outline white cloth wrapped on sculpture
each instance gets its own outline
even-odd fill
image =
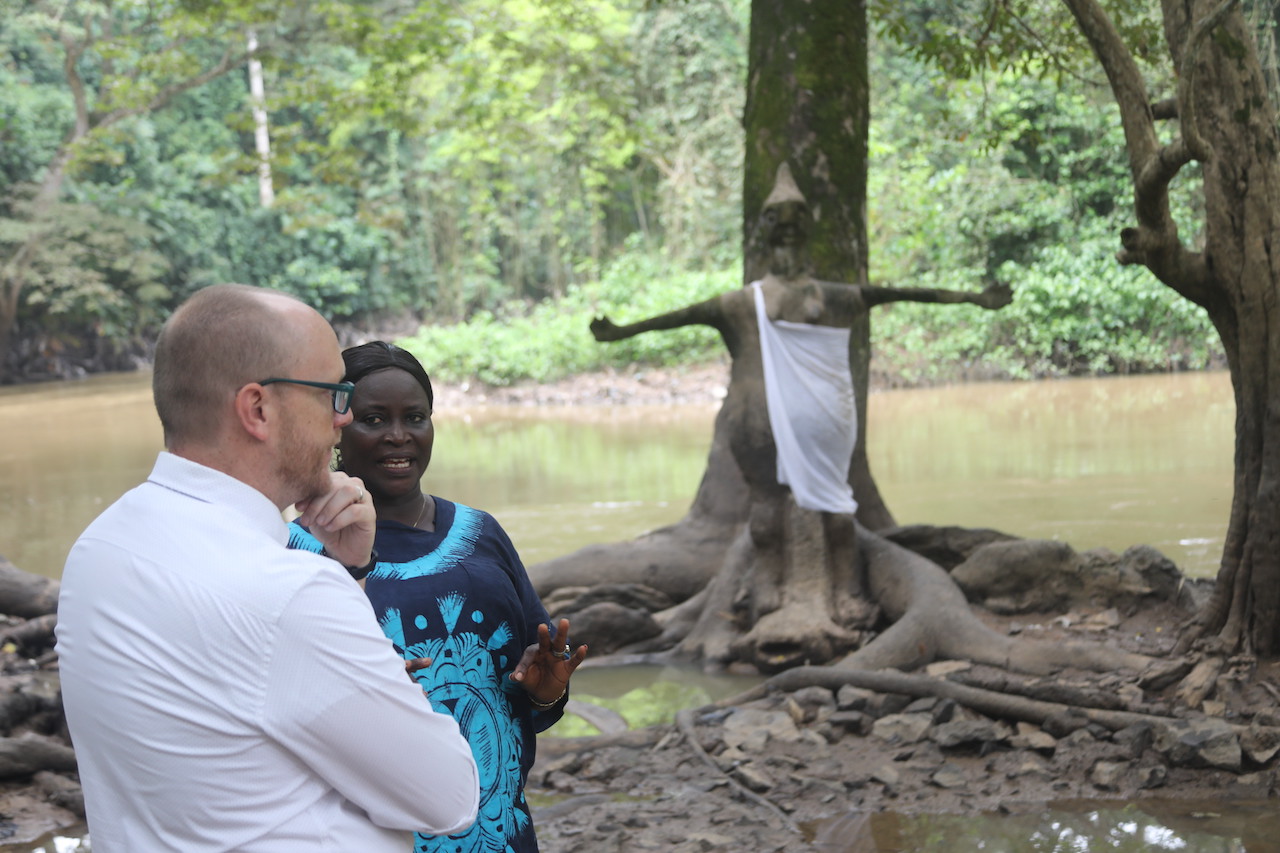
[[[779,320],[771,321],[767,316],[761,282],[752,283],[759,329],[768,415],[777,452],[777,482],[790,486],[798,506],[806,509],[851,514],[858,508],[847,478],[857,434],[857,415],[848,354],[850,329]]]

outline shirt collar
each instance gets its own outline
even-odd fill
[[[288,541],[288,528],[279,510],[270,499],[253,487],[225,473],[163,450],[158,456],[147,482],[202,502],[218,506],[241,515],[251,527],[272,536],[283,544]]]

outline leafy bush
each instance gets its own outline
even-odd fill
[[[936,382],[959,374],[1024,379],[1079,375],[1131,373],[1205,368],[1221,358],[1221,345],[1204,311],[1155,280],[1145,269],[1118,266],[1106,241],[1097,240],[1075,245],[1043,247],[1028,264],[1003,264],[998,277],[1014,287],[1014,301],[1002,310],[991,312],[969,306],[955,307],[900,303],[878,308],[873,316],[873,347],[880,369],[900,376],[904,383]]]
[[[633,364],[665,365],[706,361],[724,351],[717,333],[706,327],[690,327],[643,335],[610,344],[596,343],[589,330],[590,319],[605,313],[620,323],[632,322],[706,299],[738,285],[736,270],[717,272],[691,271],[670,266],[658,256],[629,252],[609,266],[599,282],[570,288],[563,299],[539,303],[529,309],[522,303],[511,303],[499,312],[481,312],[462,324],[423,327],[418,334],[399,342],[420,357],[433,375],[445,381],[479,380],[492,385],[507,385],[522,380],[546,381],[605,367],[624,368]]]

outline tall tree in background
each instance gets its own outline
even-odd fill
[[[36,2],[6,5],[14,18],[61,51],[66,84],[74,110],[61,144],[42,171],[27,203],[15,206],[20,212],[0,255],[0,378],[6,372],[9,343],[23,293],[41,248],[59,235],[58,217],[53,215],[72,163],[92,138],[105,134],[128,119],[164,108],[180,95],[242,66],[248,57],[241,38],[225,42],[227,47],[202,54],[192,49],[192,40],[218,30],[217,24],[175,9],[168,15],[141,3],[102,4],[82,2],[55,4]]]
[[[266,100],[262,63],[257,55],[258,43],[256,32],[250,29],[247,35],[247,48],[249,53],[248,70],[251,106],[254,123],[255,151],[260,161],[258,167],[259,199],[262,207],[268,208],[273,205],[275,197],[272,175],[269,118]]]
[[[1226,353],[1237,408],[1233,500],[1215,594],[1182,638],[1182,649],[1204,639],[1224,653],[1280,654],[1280,360],[1280,257],[1280,181],[1275,84],[1274,7],[1235,0],[1114,0],[1105,8],[1096,0],[1019,3],[995,0],[953,5],[873,0],[874,14],[886,34],[952,76],[971,77],[1006,67],[1075,84],[1102,69],[1118,108],[1133,185],[1133,225],[1120,231],[1119,263],[1147,268],[1161,283],[1207,312]],[[1198,182],[1205,224],[1201,233],[1181,233],[1174,215],[1170,190]]]
[[[1225,346],[1236,406],[1236,440],[1233,502],[1215,594],[1185,640],[1214,636],[1226,652],[1242,650],[1270,656],[1280,652],[1280,205],[1280,140],[1275,107],[1268,90],[1253,30],[1236,0],[1162,0],[1164,36],[1177,79],[1165,81],[1167,100],[1154,99],[1122,35],[1097,0],[1064,0],[1104,69],[1119,108],[1134,185],[1134,227],[1122,231],[1119,262],[1145,266],[1163,283],[1207,311]],[[1200,248],[1181,235],[1170,211],[1169,185],[1194,163],[1202,169],[1205,227]],[[1178,133],[1170,138],[1159,130],[1160,119],[1176,120]]]

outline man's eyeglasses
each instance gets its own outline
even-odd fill
[[[262,380],[257,384],[264,385],[275,383],[285,383],[325,389],[331,392],[334,412],[338,414],[346,414],[350,408],[352,395],[355,388],[354,384],[349,382],[334,383],[300,380],[274,377]]]

